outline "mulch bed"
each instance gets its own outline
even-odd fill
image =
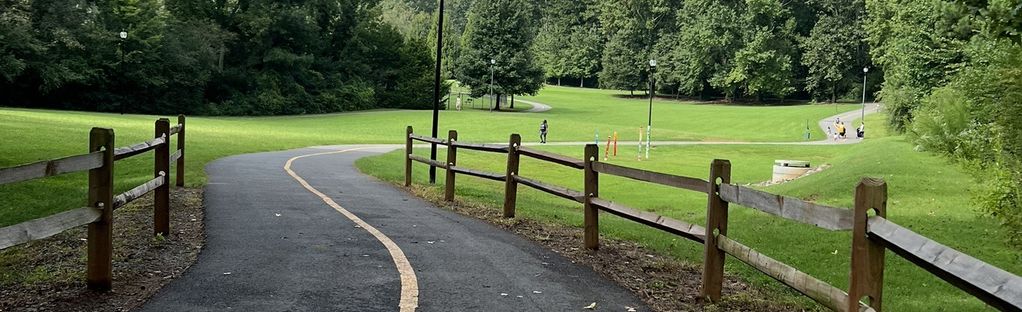
[[[522,218],[503,218],[500,207],[493,207],[457,200],[453,203],[443,202],[441,191],[416,185],[411,190],[414,194],[427,200],[440,207],[483,220],[536,242],[576,263],[584,265],[633,292],[655,311],[804,311],[808,309],[789,299],[778,299],[762,291],[755,289],[733,276],[725,276],[723,302],[716,304],[707,304],[700,296],[702,267],[681,261],[646,248],[634,242],[600,237],[600,250],[594,252],[581,248],[583,233],[581,228]],[[813,307],[808,310],[819,310]]]
[[[153,236],[152,195],[146,196],[114,212],[114,265],[113,290],[105,293],[86,290],[85,279],[87,226],[80,226],[46,239],[11,248],[0,252],[0,311],[128,311],[142,304],[166,283],[179,276],[194,262],[204,242],[202,190],[171,188],[171,236],[166,238]]]

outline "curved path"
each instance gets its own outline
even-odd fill
[[[812,141],[776,142],[754,142],[732,141],[658,141],[654,140],[652,144],[656,146],[691,145],[828,145],[851,144],[862,142],[854,137],[858,119],[863,115],[869,115],[879,112],[881,108],[880,104],[876,103],[868,103],[864,110],[857,110],[846,112],[825,118],[819,121],[818,125],[825,134],[828,127],[832,127],[835,121],[839,119],[845,123],[848,127],[847,131],[848,139],[836,140],[832,138],[825,138],[820,140]],[[584,145],[593,143],[593,141],[577,141],[573,142],[550,142],[545,144],[541,144],[536,142],[523,142],[522,145],[531,146],[547,145],[560,146],[573,146]],[[635,145],[641,143],[637,141],[619,141],[618,145]],[[869,130],[867,127],[866,132],[867,139],[869,136]],[[506,142],[501,143],[490,143],[493,144],[506,144]]]
[[[627,307],[649,310],[633,294],[593,272],[527,240],[479,220],[435,207],[399,188],[360,173],[352,164],[359,158],[391,151],[396,146],[350,146],[314,148],[234,156],[211,162],[206,169],[210,177],[205,193],[207,242],[195,265],[160,291],[142,307],[141,311],[386,311],[472,311],[577,311],[595,301],[603,309],[622,311]],[[415,293],[410,292],[408,274],[414,275]],[[401,261],[392,246],[407,260]]]
[[[533,107],[528,110],[522,112],[530,113],[539,113],[548,111],[552,109],[552,107],[546,104],[528,100],[515,99],[516,102],[520,102],[529,104]]]

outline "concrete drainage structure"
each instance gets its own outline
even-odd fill
[[[775,160],[771,182],[774,183],[782,182],[792,180],[800,177],[811,170],[810,163],[809,161],[792,160]]]

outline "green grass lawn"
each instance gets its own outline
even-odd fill
[[[682,146],[656,148],[651,161],[635,162],[635,146],[620,146],[620,156],[613,162],[660,171],[702,177],[707,176],[710,159],[723,158],[732,160],[735,181],[746,183],[769,179],[773,159],[792,158],[835,164],[833,168],[805,179],[770,188],[770,190],[801,197],[811,197],[828,204],[850,206],[853,187],[861,176],[883,176],[891,184],[889,218],[910,228],[1015,273],[1022,272],[1018,251],[1002,244],[998,226],[970,207],[968,189],[971,179],[959,169],[936,156],[915,152],[902,136],[889,136],[880,126],[884,116],[870,116],[870,139],[864,144],[849,146]],[[188,122],[187,182],[192,188],[205,185],[204,165],[228,155],[332,144],[375,143],[401,143],[406,124],[414,126],[418,133],[426,134],[431,117],[430,111],[373,111],[329,115],[233,118],[189,117]],[[646,124],[647,100],[614,97],[624,92],[572,88],[548,87],[530,99],[555,106],[553,110],[542,114],[498,113],[475,110],[441,112],[441,133],[457,128],[463,141],[484,142],[506,142],[509,133],[520,133],[530,142],[543,118],[551,121],[551,141],[589,141],[597,128],[602,136],[619,130],[622,140],[634,140],[633,133]],[[858,105],[811,105],[758,107],[698,104],[660,100],[654,102],[654,139],[660,140],[801,141],[807,119],[815,137],[822,137],[814,122],[839,112],[857,109]],[[115,128],[118,147],[152,138],[155,116],[0,108],[0,168],[86,152],[89,129],[93,126]],[[746,244],[842,287],[847,283],[848,234],[827,232],[746,209],[732,209],[731,234]],[[81,173],[0,186],[0,227],[85,205],[86,177]],[[920,270],[891,257],[886,286],[887,306],[897,310],[978,309],[983,305]],[[704,223],[705,196],[678,190],[607,177],[603,179],[602,195],[612,200],[694,223]],[[602,233],[618,238],[635,240],[688,261],[699,261],[701,246],[610,216],[601,221]],[[579,206],[523,187],[519,204],[520,216],[574,225],[582,224]],[[119,192],[152,178],[152,156],[148,154],[117,163],[116,172]],[[578,189],[582,188],[580,173],[528,160],[522,166],[523,175]],[[458,196],[499,206],[501,184],[462,177]],[[359,165],[366,171],[391,181],[401,176],[400,155],[394,153],[361,161]],[[459,160],[465,165],[502,172],[503,160],[466,152]],[[732,261],[728,269],[769,288],[782,289],[762,275]],[[582,147],[548,147],[552,151],[580,157]],[[416,178],[423,182],[425,167],[416,165]]]
[[[431,111],[406,111],[390,110],[321,115],[272,117],[192,117],[188,119],[187,182],[191,187],[205,184],[204,164],[215,159],[236,154],[287,149],[318,145],[360,143],[401,143],[406,125],[413,125],[419,134],[429,134]],[[631,139],[627,134],[645,124],[645,102],[611,97],[611,91],[570,88],[547,87],[536,99],[555,106],[554,110],[539,114],[473,110],[441,112],[441,135],[445,135],[447,129],[458,129],[462,140],[481,142],[506,142],[510,133],[521,133],[526,140],[534,140],[540,123],[544,118],[551,121],[550,141],[588,141],[598,128],[604,135],[612,131],[622,131],[622,140]],[[156,116],[0,108],[0,168],[87,152],[90,127],[115,128],[117,146],[124,146],[151,138]],[[707,116],[716,111],[720,118],[736,119],[740,130],[736,131],[711,123],[685,118],[691,122],[658,121],[653,136],[659,140],[721,140],[799,140],[805,119],[816,120],[833,114],[836,108],[851,110],[856,105],[828,106],[753,107],[696,105],[671,102],[655,115]],[[80,173],[9,185],[0,186],[0,197],[8,199],[0,203],[0,226],[10,225],[85,205],[85,173]],[[152,153],[118,163],[116,169],[118,192],[151,179]],[[798,125],[785,128],[778,125]]]
[[[863,177],[883,177],[889,184],[889,219],[917,232],[1016,274],[1022,273],[1019,251],[1004,243],[1001,229],[994,220],[984,217],[970,205],[969,189],[972,180],[962,169],[938,156],[917,152],[900,136],[891,136],[881,127],[873,126],[871,137],[862,144],[839,146],[676,146],[656,148],[650,161],[636,161],[634,147],[625,147],[620,156],[610,159],[612,163],[695,177],[708,177],[709,164],[715,157],[732,161],[733,183],[755,183],[770,179],[774,159],[809,159],[814,165],[831,164],[832,168],[803,179],[765,188],[769,191],[842,207],[851,207],[855,185]],[[786,220],[749,209],[733,206],[730,213],[729,236],[768,255],[843,289],[847,289],[850,255],[850,233],[828,231]],[[889,252],[887,262],[884,295],[886,308],[893,311],[969,311],[986,309],[983,303]],[[697,224],[705,224],[706,196],[696,193],[603,175],[600,188],[602,197],[634,207]],[[601,214],[600,233],[613,238],[633,240],[686,261],[701,263],[702,245],[606,214]],[[521,186],[517,205],[518,216],[580,227],[582,223],[581,205]],[[521,175],[578,190],[582,189],[582,172],[522,157]],[[459,198],[489,205],[497,209],[502,206],[504,184],[468,177],[459,178],[457,190]],[[393,182],[403,181],[403,168],[400,151],[360,160],[357,165],[365,172]],[[459,165],[504,173],[504,156],[459,150]],[[726,269],[758,285],[781,292],[795,293],[751,268],[731,258]],[[581,158],[583,149],[579,147],[544,147],[549,151]],[[425,183],[427,166],[416,164],[414,173],[417,183]],[[880,125],[884,116],[868,117],[869,124]],[[441,192],[442,179],[434,191]]]

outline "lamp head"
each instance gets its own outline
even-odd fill
[[[127,37],[127,32],[123,31],[122,30],[119,34],[119,37],[122,39],[126,39]]]
[[[651,59],[650,61],[649,59],[649,65],[652,67],[656,67],[657,65],[657,63],[655,59]]]
[[[868,67],[864,67],[863,70],[864,73],[868,73],[869,69]]]

